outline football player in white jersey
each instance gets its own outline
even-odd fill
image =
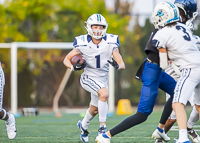
[[[0,119],[5,121],[7,130],[7,134],[9,139],[13,139],[15,138],[17,133],[15,119],[14,115],[7,112],[6,112],[5,108],[4,110],[2,106],[3,104],[3,92],[5,83],[5,79],[4,72],[1,65],[1,61],[0,64]]]
[[[108,105],[107,101],[109,96],[108,91],[108,79],[109,63],[117,70],[125,69],[125,65],[121,56],[118,48],[120,44],[118,35],[108,34],[106,32],[108,25],[105,18],[100,14],[92,14],[88,19],[86,23],[86,27],[88,34],[83,35],[75,37],[74,44],[74,49],[69,53],[68,53],[63,62],[64,62],[65,66],[73,70],[79,70],[84,68],[84,71],[81,76],[80,83],[83,88],[91,93],[91,98],[90,105],[82,121],[78,121],[77,124],[81,131],[81,139],[84,143],[89,141],[88,134],[88,127],[92,119],[99,113],[99,118],[100,126],[98,131],[98,135],[107,131],[106,122],[108,109]],[[80,54],[85,59],[87,64],[82,64],[77,67],[76,64],[73,66],[70,61],[72,57]]]
[[[160,56],[160,65],[162,69],[166,69],[168,66],[168,59],[170,59],[170,63],[173,63],[178,66],[181,71],[181,75],[177,82],[174,92],[173,102],[172,106],[175,112],[179,129],[179,139],[175,142],[180,143],[190,143],[187,134],[187,116],[185,111],[184,106],[187,102],[192,94],[193,90],[195,92],[194,99],[195,97],[194,103],[198,111],[200,112],[200,97],[198,93],[200,92],[200,52],[199,52],[194,38],[189,28],[184,24],[173,21],[175,17],[179,16],[179,11],[176,5],[170,4],[170,7],[162,2],[156,6],[152,15],[153,22],[154,26],[160,29],[155,35],[153,39],[154,43],[154,46],[158,48]]]
[[[194,105],[194,101],[193,103],[194,97],[194,92],[191,97],[189,99],[190,104],[192,107],[193,108],[187,123],[187,126],[188,134],[194,143],[200,143],[200,138],[198,134],[197,134],[193,128],[193,127],[199,119],[199,114]],[[178,68],[175,64],[172,63],[165,71],[167,73],[171,76],[177,81],[181,74]],[[176,116],[174,111],[173,111],[170,116],[165,125],[165,132],[167,133],[168,131],[176,121]],[[193,25],[189,19],[186,23],[187,27],[189,27],[192,32],[194,29]],[[199,37],[195,35],[192,36],[197,40],[196,43],[198,47]],[[166,93],[166,100],[168,100],[170,96],[170,95]],[[158,141],[154,143],[159,143]]]
[[[180,15],[182,20],[181,22],[185,24],[191,31],[194,31],[194,27],[192,23],[198,14],[198,12],[196,12],[197,8],[196,2],[193,0],[186,0],[188,1],[182,0],[177,0],[173,3],[179,8]],[[198,112],[195,107],[193,101],[193,93],[189,100],[190,104],[193,108],[193,109],[188,120],[187,125],[188,134],[194,143],[198,143],[200,142],[200,138],[193,128],[194,124],[195,125],[199,118],[199,116]],[[178,68],[175,64],[172,63],[165,71],[167,73],[171,76],[177,81],[180,76],[180,72]],[[165,129],[165,133],[167,133],[176,121],[176,118],[174,110],[171,114],[164,127]],[[196,43],[198,47],[199,45],[199,37],[195,35],[193,35],[197,41]],[[162,139],[158,139],[154,142],[157,143],[163,143]],[[166,102],[170,97],[170,95],[166,93]]]

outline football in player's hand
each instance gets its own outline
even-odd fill
[[[71,64],[74,65],[76,64],[77,60],[79,60],[80,58],[79,64],[83,63],[85,61],[82,57],[81,55],[75,55],[71,60]]]

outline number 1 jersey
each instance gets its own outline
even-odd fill
[[[112,54],[120,45],[118,35],[108,34],[106,34],[106,36],[102,38],[101,42],[97,45],[93,43],[91,37],[87,34],[85,35],[81,35],[77,37],[75,37],[74,43],[73,45],[83,57],[86,60],[87,64],[85,68],[84,69],[84,74],[92,76],[107,76],[107,74],[109,70],[109,63],[106,61],[111,60]]]

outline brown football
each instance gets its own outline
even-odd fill
[[[72,65],[74,65],[77,61],[79,58],[80,60],[79,62],[80,64],[85,61],[82,57],[81,55],[75,55],[71,60]]]

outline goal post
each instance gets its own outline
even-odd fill
[[[73,43],[71,42],[14,42],[12,43],[0,43],[0,48],[11,48],[10,57],[11,55],[11,113],[16,114],[17,114],[18,104],[18,92],[17,88],[18,88],[17,84],[18,80],[17,75],[17,54],[18,48],[33,49],[72,49],[73,47]],[[111,65],[110,67],[109,78],[109,102],[108,100],[109,106],[109,112],[114,112],[114,104],[115,100],[114,95],[114,69]],[[58,93],[61,94],[63,93]]]

